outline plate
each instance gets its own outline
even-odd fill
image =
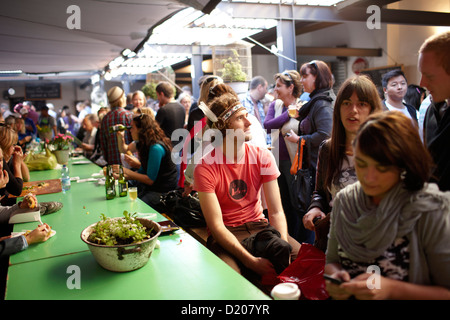
[[[12,237],[14,237],[27,234],[31,232],[33,230],[24,230],[20,232],[13,232],[11,233]],[[49,238],[53,237],[56,233],[56,231],[52,229],[51,232],[50,236]]]
[[[77,165],[88,164],[92,163],[91,161],[87,160],[82,160],[84,161],[80,161],[72,162],[72,165]]]
[[[172,221],[168,220],[166,221],[158,222],[159,225],[160,223],[161,229],[161,234],[164,234],[172,232],[177,230],[181,228],[180,227]]]

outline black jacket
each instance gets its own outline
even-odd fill
[[[332,128],[333,108],[334,103],[333,101],[334,93],[330,90],[316,90],[311,93],[310,98],[312,99],[300,108],[298,118],[299,122],[298,135],[305,139],[307,143],[310,143],[310,168],[316,168],[319,147],[323,141],[330,137]]]
[[[448,108],[447,103],[443,102],[442,103],[436,104],[432,103],[427,110],[424,120],[424,140],[432,157],[435,164],[435,169],[431,181],[436,182],[442,191],[446,191],[450,190],[450,110],[446,109],[441,117],[438,112],[442,108]]]

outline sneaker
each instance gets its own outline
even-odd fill
[[[60,202],[57,202],[53,201],[51,202],[45,202],[39,203],[40,209],[40,214],[43,215],[44,215],[56,212],[60,210],[63,206],[64,205]]]

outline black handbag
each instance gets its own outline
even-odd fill
[[[182,193],[182,189],[176,189],[178,190],[173,190],[161,196],[161,201],[165,208],[165,213],[178,225],[185,228],[202,227],[206,226],[206,223],[202,213],[199,200],[196,195],[190,195],[183,197]]]
[[[307,212],[311,201],[311,197],[314,190],[315,182],[315,168],[310,168],[310,145],[309,140],[303,139],[301,136],[298,143],[297,162],[298,160],[297,170],[292,183],[293,200],[293,204],[295,208],[299,211],[302,216]]]

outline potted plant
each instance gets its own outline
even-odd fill
[[[147,98],[148,97],[149,97],[154,100],[157,100],[156,89],[157,83],[153,81],[146,83],[141,89],[141,90]]]
[[[140,218],[136,218],[136,214],[131,214],[124,210],[123,217],[113,218],[109,218],[102,214],[100,221],[89,226],[82,231],[81,238],[88,246],[96,261],[104,268],[111,271],[120,272],[125,272],[135,270],[144,266],[148,261],[156,245],[157,239],[161,232],[161,226],[156,222],[148,219]]]
[[[235,43],[230,45],[214,47],[213,54],[213,63],[217,73],[226,83],[232,87],[234,91],[238,94],[247,92],[248,88],[248,82],[251,75],[251,53],[250,48],[247,44],[239,43]]]
[[[232,56],[221,60],[221,63],[224,67],[218,71],[221,72],[221,76],[224,81],[233,82],[245,82],[247,79],[247,74],[242,70],[242,66],[240,60],[239,55],[236,49],[230,49]]]
[[[61,164],[67,164],[68,162],[69,155],[70,149],[72,145],[73,139],[71,136],[60,133],[60,134],[56,135],[53,140],[48,143],[49,148],[55,155],[58,163]]]

